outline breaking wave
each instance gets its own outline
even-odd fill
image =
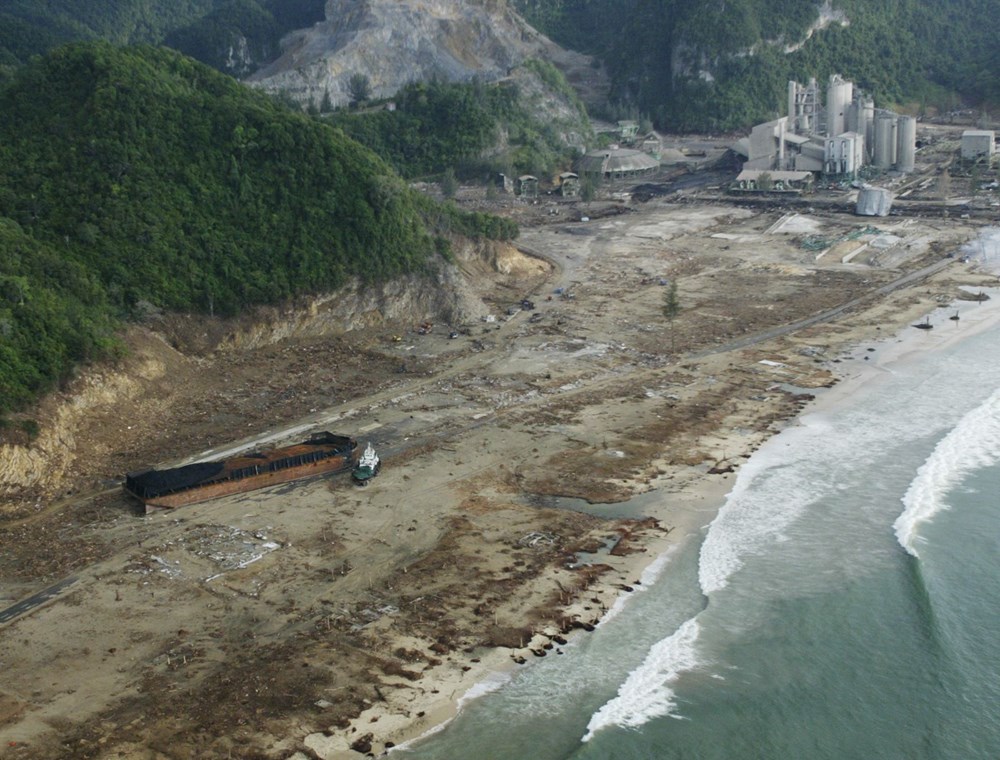
[[[613,726],[639,727],[653,718],[671,714],[675,706],[675,693],[666,685],[672,682],[682,673],[692,670],[699,665],[695,645],[699,632],[697,618],[690,618],[673,635],[660,641],[651,648],[643,664],[633,671],[619,689],[617,697],[608,702],[591,717],[583,741],[588,741],[601,729]]]
[[[919,527],[948,506],[946,499],[948,493],[967,475],[975,470],[995,464],[1000,460],[1000,389],[984,403],[966,414],[952,430],[939,442],[930,456],[918,470],[915,478],[902,498],[904,509],[893,526],[900,545],[913,556],[918,557]]]
[[[829,484],[803,481],[787,460],[796,456],[782,450],[775,459],[763,450],[741,468],[736,484],[709,529],[699,555],[699,584],[706,597],[725,587],[729,577],[740,569],[747,554],[759,552],[768,544],[781,539],[782,533]],[[671,715],[676,707],[675,693],[671,686],[681,675],[706,665],[698,658],[699,614],[685,622],[671,635],[652,646],[643,662],[631,672],[616,695],[591,717],[584,740],[588,741],[600,730],[611,726],[638,727],[654,718]],[[784,431],[778,440],[805,457],[810,449],[801,439],[823,434],[827,426],[816,417],[803,418],[801,427]],[[774,499],[774,493],[783,493],[786,499]]]
[[[829,426],[820,416],[812,415],[800,420],[800,426],[785,431],[771,441],[741,468],[736,485],[710,527],[700,552],[699,563],[699,582],[703,594],[709,596],[727,586],[729,578],[741,568],[745,557],[760,553],[775,542],[783,540],[784,531],[815,501],[822,498],[834,485],[832,476],[803,479],[798,465],[802,460],[814,457],[816,448],[813,442],[829,432]]]
[[[971,471],[1000,462],[1000,390],[955,423],[955,393],[1000,371],[992,364],[971,365],[964,358],[952,365],[938,361],[934,373],[911,375],[908,367],[883,375],[900,386],[896,392],[882,394],[877,407],[865,406],[846,414],[810,414],[799,419],[799,424],[770,439],[740,470],[731,493],[709,527],[698,557],[698,584],[709,605],[669,636],[651,647],[643,660],[620,686],[616,695],[591,716],[584,740],[609,727],[637,728],[653,719],[676,714],[678,680],[686,673],[708,667],[710,644],[698,635],[712,624],[709,612],[737,602],[741,591],[734,588],[735,598],[721,595],[750,558],[772,555],[777,546],[802,531],[795,523],[814,506],[845,490],[866,488],[866,484],[855,482],[870,453],[892,450],[914,440],[935,437],[950,429],[917,473],[903,499],[906,508],[893,525],[900,545],[915,556],[918,526],[945,507],[947,493]],[[896,498],[912,475],[912,465],[901,464],[889,474],[881,491]],[[893,517],[884,513],[870,520],[884,531]]]

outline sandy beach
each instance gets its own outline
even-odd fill
[[[928,352],[938,351],[996,326],[1000,321],[1000,290],[993,288],[968,288],[970,294],[984,293],[989,299],[982,301],[958,300],[942,306],[941,311],[948,312],[948,322],[938,322],[937,327],[947,328],[935,334],[911,327],[919,313],[905,315],[908,323],[901,321],[889,335],[880,329],[874,339],[864,340],[861,332],[853,333],[836,347],[842,354],[834,385],[817,391],[815,399],[802,409],[802,414],[830,413],[842,401],[864,385]],[[650,536],[642,544],[642,551],[613,566],[617,577],[647,578],[649,584],[662,570],[662,562],[679,539],[704,530],[724,503],[731,486],[727,478],[715,476],[689,482],[655,500],[644,500],[647,515],[660,521],[669,520],[673,529],[666,536]],[[442,729],[468,702],[503,686],[512,668],[497,651],[492,657],[460,676],[442,679],[437,688],[450,696],[432,704],[424,719],[414,722],[403,719],[392,720],[393,706],[377,705],[358,720],[379,723],[388,716],[388,744],[382,743],[383,753],[391,754],[391,747],[404,747]],[[760,445],[768,436],[742,437],[737,429],[716,431],[717,445],[732,450],[749,450]],[[346,760],[355,755],[346,751],[346,739],[316,742],[323,756]],[[610,607],[604,607],[596,626],[628,602],[632,591],[620,592]],[[542,632],[522,656],[550,642],[559,632],[553,628]],[[584,618],[590,610],[577,604],[566,608],[566,615]],[[779,422],[778,428],[794,426],[798,419],[798,415]],[[616,588],[613,584],[600,590],[614,595]],[[529,655],[524,664],[531,664]]]
[[[786,212],[651,200],[626,214],[525,228],[519,246],[461,251],[469,318],[461,326],[380,321],[333,340],[299,322],[296,335],[270,342],[237,337],[210,355],[189,356],[150,333],[136,333],[127,372],[93,378],[57,408],[43,436],[72,438],[71,453],[52,444],[45,485],[24,487],[5,513],[0,608],[68,578],[70,586],[0,626],[0,741],[23,757],[166,758],[254,757],[337,760],[379,754],[438,727],[471,697],[588,631],[633,594],[655,559],[713,520],[743,463],[772,435],[902,360],[996,323],[998,301],[961,301],[995,281],[995,276],[943,255],[979,233],[974,221],[888,221],[899,257],[830,262],[801,246],[800,226],[837,239],[860,226],[855,218],[833,214],[792,222]],[[295,483],[139,519],[113,486],[113,478],[144,464],[188,461],[262,441],[294,440],[308,430],[347,432],[378,447],[386,466],[368,489],[335,477]],[[5,483],[31,470],[26,451],[8,445],[0,453]],[[672,323],[661,314],[666,282],[677,281],[682,311]],[[912,328],[930,314],[934,330]]]

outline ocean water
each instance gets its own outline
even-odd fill
[[[948,344],[948,332],[967,329],[977,305],[964,305],[965,320],[952,323],[940,309],[932,319],[938,327],[919,339],[938,347],[902,361],[880,365],[881,348],[869,356],[881,371],[835,406],[808,413],[761,448],[742,469],[724,506],[705,531],[688,537],[647,571],[643,584],[594,633],[576,638],[561,656],[550,656],[489,685],[490,693],[464,703],[461,714],[439,732],[393,754],[401,758],[522,760],[677,758],[706,759],[880,758],[982,760],[1000,758],[1000,327]]]

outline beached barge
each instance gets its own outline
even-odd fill
[[[140,500],[148,513],[154,508],[173,508],[300,479],[333,472],[352,470],[357,464],[356,439],[321,431],[300,444],[219,460],[193,464],[164,470],[151,469],[128,474],[123,485],[126,492]]]

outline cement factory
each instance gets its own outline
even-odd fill
[[[770,173],[772,181],[793,183],[804,181],[803,173],[818,174],[833,178],[856,178],[863,167],[907,173],[914,170],[916,146],[916,118],[876,108],[873,100],[838,75],[832,75],[827,83],[825,105],[821,102],[821,89],[814,78],[804,85],[794,81],[788,82],[787,116],[755,126],[748,137],[738,141],[732,148],[745,159],[743,167],[751,179],[754,171]]]

